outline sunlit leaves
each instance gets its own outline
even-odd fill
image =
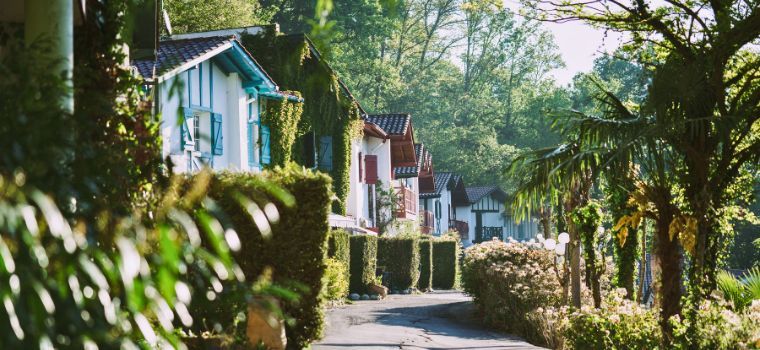
[[[697,221],[695,218],[685,215],[679,215],[671,221],[668,232],[671,240],[678,238],[684,248],[688,253],[693,255],[695,253],[697,228]]]
[[[223,287],[221,282],[232,278],[242,281],[245,277],[230,255],[231,250],[240,248],[240,240],[234,229],[226,225],[223,213],[204,195],[210,180],[210,173],[195,176],[192,181],[177,179],[163,198],[159,198],[154,221],[144,222],[140,213],[121,218],[114,217],[107,213],[98,216],[97,225],[89,226],[77,220],[77,230],[72,229],[69,222],[48,197],[34,189],[16,186],[0,178],[0,279],[0,296],[3,300],[0,322],[0,348],[24,348],[32,346],[66,347],[76,345],[86,348],[134,348],[133,339],[141,346],[176,347],[182,343],[174,331],[175,324],[190,326],[194,322],[187,305],[191,303],[192,290],[200,281],[219,293]],[[113,239],[110,248],[103,243],[91,244],[84,237],[89,233],[95,237],[114,227],[116,232],[107,232]],[[279,214],[262,195],[261,203],[265,220]],[[191,285],[187,273],[189,266],[201,272]],[[293,199],[279,192],[284,201]]]

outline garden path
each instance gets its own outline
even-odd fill
[[[351,305],[336,307],[327,311],[328,322],[325,337],[320,342],[311,346],[314,350],[337,349],[486,349],[532,350],[541,348],[533,346],[518,338],[490,330],[480,325],[475,316],[471,298],[457,291],[438,291],[421,295],[390,295],[383,301],[358,301]]]

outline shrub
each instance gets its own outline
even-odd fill
[[[236,267],[230,251],[239,249],[236,236],[219,223],[223,215],[215,210],[204,194],[208,176],[202,175],[189,185],[190,192],[155,193],[159,200],[151,219],[146,221],[147,213],[136,211],[132,217],[118,218],[118,228],[113,230],[102,222],[93,223],[80,219],[73,226],[49,196],[28,185],[14,186],[14,181],[0,176],[0,278],[0,292],[3,296],[4,309],[0,314],[0,349],[74,348],[137,348],[132,340],[143,339],[145,348],[168,348],[180,342],[169,315],[187,315],[186,307],[190,301],[189,288],[204,289],[223,280],[236,278]],[[113,244],[90,244],[88,237],[110,237]],[[175,321],[189,327],[190,319],[183,317]],[[183,269],[202,272],[193,277],[184,273]],[[194,220],[217,223],[217,225],[196,225]],[[113,212],[103,211],[102,221]],[[213,241],[214,250],[204,248]]]
[[[326,268],[324,280],[324,297],[328,300],[339,300],[343,299],[347,296],[349,288],[348,267],[343,261],[333,258],[327,258],[326,263]]]
[[[538,309],[559,306],[561,299],[561,288],[554,272],[554,253],[532,244],[493,242],[487,242],[472,246],[466,250],[463,272],[464,290],[472,296],[474,301],[483,314],[487,323],[525,337],[529,340],[543,344],[545,340],[537,335],[542,331],[537,330],[537,325],[533,324],[528,314]]]
[[[350,264],[350,233],[343,230],[332,230],[329,237],[327,253],[329,258],[334,258],[344,263],[347,268]],[[347,279],[348,277],[348,270],[347,272]]]
[[[267,171],[257,176],[241,173],[219,173],[211,185],[211,194],[230,218],[241,239],[242,249],[237,258],[246,276],[258,276],[269,266],[272,271],[272,282],[281,286],[288,286],[291,290],[300,294],[299,302],[282,302],[283,312],[293,318],[294,322],[286,325],[289,347],[303,348],[321,336],[324,323],[322,289],[326,266],[325,260],[328,234],[329,230],[327,220],[331,195],[329,177],[294,166]],[[282,209],[262,203],[270,198],[274,203],[293,202],[292,206]],[[281,192],[273,191],[267,181],[281,186],[294,197],[283,196]],[[269,217],[279,217],[279,222],[270,228],[263,219]],[[241,196],[250,196],[252,200],[244,200]],[[269,198],[262,196],[260,192],[267,192]]]
[[[355,235],[350,237],[350,283],[349,288],[351,292],[362,293],[366,293],[369,285],[374,283],[377,258],[377,253],[378,241],[377,237],[368,235]]]
[[[677,315],[669,320],[673,328],[674,341],[670,344],[672,349],[680,350],[695,349],[727,350],[740,349],[755,349],[760,348],[760,300],[755,300],[740,313],[735,312],[730,309],[725,301],[719,299],[714,301],[706,300],[695,310],[686,311],[694,313],[682,319]]]
[[[433,252],[432,250],[433,246],[431,240],[427,239],[423,239],[419,241],[419,250],[420,262],[419,266],[420,270],[420,275],[417,288],[423,291],[431,290],[432,288],[433,268],[434,270],[433,261]]]
[[[432,241],[433,263],[432,261],[433,269],[432,271],[433,275],[433,288],[440,289],[449,289],[458,288],[459,269],[460,267],[459,258],[460,252],[458,240],[445,239]]]
[[[396,290],[403,290],[416,287],[420,276],[419,265],[420,267],[420,257],[418,244],[419,240],[415,237],[382,237],[378,240],[377,263],[378,267],[384,268],[384,272],[389,273],[388,281],[384,281],[389,289]]]
[[[567,328],[562,332],[570,349],[587,349],[591,350],[600,349],[652,349],[660,347],[661,337],[657,314],[654,310],[648,309],[637,303],[624,298],[626,293],[624,288],[610,294],[600,309],[585,307],[568,315]]]

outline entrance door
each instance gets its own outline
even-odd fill
[[[478,243],[483,241],[483,236],[482,217],[482,213],[480,212],[476,212],[476,217],[475,234],[475,238]]]

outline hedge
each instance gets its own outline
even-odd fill
[[[426,291],[432,289],[432,281],[434,265],[433,264],[432,242],[428,239],[423,239],[419,241],[420,269],[420,277],[417,286],[419,290]]]
[[[377,266],[383,268],[389,275],[388,281],[384,281],[389,289],[394,290],[403,290],[416,287],[420,276],[420,256],[418,244],[419,240],[415,237],[383,237],[378,240]]]
[[[328,249],[327,251],[328,257],[336,259],[340,261],[344,262],[347,267],[350,266],[350,238],[351,234],[343,230],[332,230],[329,237],[328,244]]]
[[[349,271],[350,277],[349,291],[356,293],[367,293],[369,285],[374,283],[377,258],[377,252],[378,240],[376,236],[362,235],[355,235],[350,237],[350,267]]]
[[[454,240],[437,240],[432,241],[433,253],[433,287],[437,289],[452,289],[458,287],[459,261],[460,250],[458,241]]]
[[[290,166],[263,172],[260,176],[241,173],[218,173],[210,186],[210,195],[229,217],[241,240],[241,249],[236,258],[248,280],[253,280],[268,268],[272,270],[272,280],[275,284],[287,287],[299,295],[298,302],[283,302],[283,312],[295,321],[286,325],[288,348],[303,348],[321,337],[324,325],[324,318],[322,290],[326,266],[325,259],[329,229],[327,219],[332,194],[330,178],[324,174],[312,172],[301,167]],[[260,234],[256,224],[252,218],[265,213],[270,219],[272,214],[268,208],[259,209],[263,203],[273,201],[279,212],[279,222],[272,225],[271,237],[265,238]],[[264,183],[261,179],[268,179],[288,192],[293,196]],[[251,202],[241,204],[241,195],[261,204],[256,206]],[[294,199],[294,204],[288,207],[283,203]]]

